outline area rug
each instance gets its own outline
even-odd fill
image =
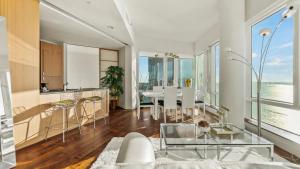
[[[160,150],[160,143],[159,138],[150,138],[154,148],[156,157],[156,163],[166,163],[171,162],[182,161],[182,162],[186,161],[190,163],[194,161],[197,162],[201,161],[204,167],[206,165],[212,166],[217,160],[218,162],[217,157],[216,150],[212,149],[207,151],[207,158],[203,160],[203,154],[204,156],[203,150],[196,151],[192,150],[169,150],[167,156],[164,151],[165,150]],[[225,162],[241,161],[246,162],[269,162],[270,160],[269,156],[269,152],[267,148],[246,148],[237,147],[231,148],[222,149],[220,156],[220,161]],[[103,151],[91,167],[91,169],[115,169],[115,161],[116,161],[119,149],[123,140],[123,137],[115,137],[111,139],[111,140]],[[280,162],[287,162],[287,161],[274,153],[275,161]],[[217,166],[211,168],[219,169]]]

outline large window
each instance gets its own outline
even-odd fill
[[[196,88],[199,90],[203,90],[205,84],[204,82],[206,77],[205,74],[204,61],[205,63],[205,54],[200,54],[202,55],[197,55],[196,58],[196,67],[195,65],[196,70],[195,74],[196,78]]]
[[[211,74],[210,85],[210,98],[211,96],[210,103],[214,106],[219,107],[219,88],[220,70],[220,45],[219,43],[215,43],[211,48],[211,68],[210,72]]]
[[[293,57],[294,49],[293,51],[294,31],[294,22],[293,18],[288,18],[280,27],[278,31],[274,36],[269,51],[266,61],[266,63],[262,80],[262,98],[266,99],[279,101],[293,103]],[[254,66],[258,69],[260,59],[261,47],[262,39],[259,34],[259,31],[264,28],[272,28],[280,21],[284,8],[269,17],[258,23],[252,27],[252,61]],[[252,89],[252,96],[255,97],[256,95],[256,80],[253,75],[252,82],[253,82]]]
[[[165,86],[163,85],[172,86],[185,87],[185,80],[192,79],[192,86],[195,86],[194,75],[194,58],[176,58],[161,56],[154,57],[150,56],[139,56],[139,90],[152,90],[154,86]]]
[[[195,59],[187,58],[183,58],[179,60],[179,87],[185,87],[185,81],[188,79],[192,79],[192,85],[195,86],[194,84],[195,82],[193,78],[193,70],[194,72],[193,65],[193,60]]]
[[[284,108],[282,108],[287,106],[280,106],[274,103],[279,103],[282,105],[295,105],[294,88],[294,41],[294,33],[295,27],[294,18],[292,17],[284,21],[274,36],[267,57],[262,80],[261,96],[265,103],[262,107],[262,122],[299,134],[300,134],[300,125],[296,125],[295,119],[300,119],[300,112],[296,110]],[[269,28],[274,30],[274,28],[280,20],[285,9],[282,9],[252,26],[251,34],[252,42],[252,63],[256,70],[258,70],[260,59],[262,42],[262,38],[259,34],[260,30],[264,28]],[[256,79],[253,72],[252,74],[252,97],[255,99],[257,91]],[[251,115],[254,120],[257,116],[256,111],[256,102],[252,102],[252,111]]]
[[[162,86],[163,84],[163,58],[155,57],[151,57],[141,56],[139,59],[139,89],[142,90],[152,90],[153,86]]]

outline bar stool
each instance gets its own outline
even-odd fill
[[[97,95],[97,92],[95,91],[94,90],[92,96],[84,98],[83,97],[83,101],[84,105],[83,106],[85,114],[84,116],[88,119],[91,119],[87,113],[86,108],[86,104],[88,103],[92,103],[93,105],[93,115],[92,113],[94,125],[94,130],[96,127],[96,123],[95,125],[96,119],[96,111],[95,104],[98,103],[100,104],[100,109],[101,111],[102,103],[102,97],[99,96],[100,94]],[[104,118],[105,123],[106,125],[106,118]]]
[[[79,118],[78,113],[76,109],[77,104],[79,101],[82,93],[77,91],[75,92],[66,92],[61,94],[60,97],[60,101],[51,104],[53,104],[53,105],[51,118],[47,127],[46,127],[47,129],[45,137],[45,139],[47,139],[49,131],[52,126],[51,125],[54,111],[55,112],[59,112],[56,110],[63,110],[62,114],[62,118],[63,130],[62,128],[63,134],[63,142],[65,142],[65,132],[68,131],[69,119],[69,110],[73,108],[74,109],[74,113],[76,117],[78,128],[81,135],[81,124]]]

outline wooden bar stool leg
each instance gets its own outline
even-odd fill
[[[65,142],[65,118],[66,112],[66,108],[63,108],[63,113],[62,111],[63,117],[63,122],[62,120],[63,126],[63,142]]]
[[[49,132],[52,121],[53,117],[53,110],[51,113],[51,117],[49,121],[48,126],[46,132],[45,137],[46,141],[48,137],[48,132]]]
[[[81,133],[81,123],[79,119],[78,113],[75,105],[74,110],[76,117],[79,131],[80,135]]]
[[[94,130],[96,127],[95,120],[96,122],[95,116],[96,112],[94,111],[96,111],[95,106],[95,101],[93,101],[93,114],[94,126]]]
[[[69,114],[68,110],[67,108],[65,114],[66,112],[66,120],[65,118],[66,122],[66,130],[68,133],[69,125],[69,118],[68,120]]]

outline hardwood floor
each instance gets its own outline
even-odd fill
[[[104,120],[97,121],[95,131],[92,124],[88,125],[82,127],[82,134],[80,135],[78,130],[76,129],[69,131],[66,136],[66,142],[62,144],[62,139],[61,135],[54,137],[21,150],[17,151],[17,168],[23,169],[44,168],[54,169],[63,168],[73,169],[82,168],[89,168],[103,150],[112,137],[124,137],[127,133],[135,131],[139,132],[149,137],[159,137],[159,125],[161,121],[156,121],[151,118],[147,109],[144,109],[145,112],[141,111],[141,120],[137,120],[135,111],[127,110],[118,110],[110,113],[108,124],[104,124]],[[282,154],[283,157],[287,157],[286,153],[276,147],[275,152]],[[214,120],[213,116],[207,116],[207,120],[210,121]]]
[[[149,137],[159,137],[159,127],[160,121],[154,121],[150,116],[148,112],[140,114],[143,120],[137,120],[135,111],[127,110],[116,110],[118,111],[110,112],[109,123],[105,125],[103,120],[98,120],[96,123],[96,127],[95,131],[92,124],[88,125],[82,127],[82,134],[80,135],[77,129],[72,130],[67,133],[65,143],[62,143],[62,139],[61,135],[54,137],[21,150],[17,151],[17,168],[23,169],[42,168],[49,168],[53,169],[62,168],[88,168],[102,151],[111,138],[116,137],[124,137],[127,133],[135,131],[139,132]]]

